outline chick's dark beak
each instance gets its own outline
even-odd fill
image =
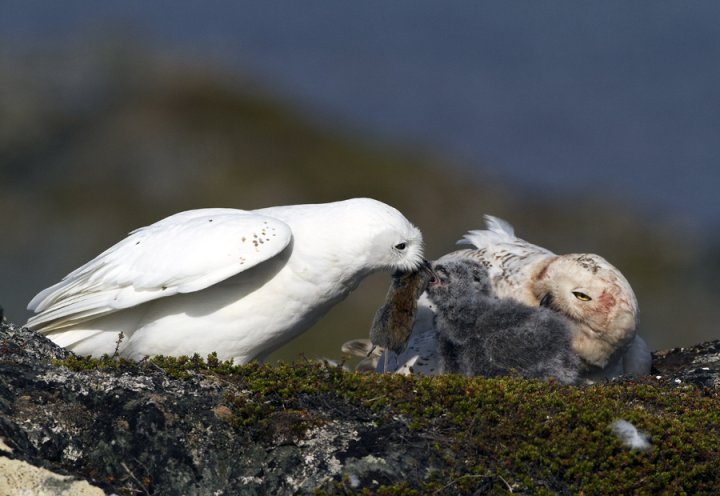
[[[430,272],[428,273],[433,273],[432,270],[432,263],[427,260],[423,259],[420,268],[420,270],[424,270]]]
[[[427,260],[423,260],[423,262],[421,266],[420,265],[420,270],[424,271],[428,276],[429,278],[428,282],[431,284],[437,281],[438,279],[436,273],[433,271],[431,262]]]
[[[552,298],[549,292],[543,296],[544,297],[540,300],[539,305],[541,307],[550,308],[552,302]]]

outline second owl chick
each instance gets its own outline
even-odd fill
[[[499,376],[515,373],[525,377],[540,378],[556,378],[559,382],[570,384],[577,383],[581,366],[579,358],[572,352],[570,330],[563,317],[548,309],[531,307],[510,299],[497,299],[493,293],[487,272],[483,266],[468,260],[458,260],[434,265],[435,279],[428,285],[427,293],[436,309],[435,324],[439,334],[440,352],[445,372],[469,375]]]

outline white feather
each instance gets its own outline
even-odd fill
[[[500,218],[490,215],[485,214],[484,217],[487,229],[498,234],[504,234],[510,237],[514,238],[515,236],[514,229],[512,225],[506,221]]]
[[[613,432],[625,446],[631,449],[646,450],[650,448],[651,446],[647,435],[641,432],[631,423],[625,420],[619,419],[610,424]]]
[[[512,242],[516,240],[513,227],[507,222],[500,218],[489,215],[484,215],[484,219],[486,224],[487,229],[483,230],[472,230],[465,234],[462,239],[457,242],[459,244],[467,244],[472,245],[479,249],[486,249],[498,244]]]

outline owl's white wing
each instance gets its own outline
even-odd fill
[[[270,259],[285,249],[292,237],[291,229],[287,224],[274,218],[252,212],[232,209],[202,209],[178,213],[149,226],[138,229],[91,261],[69,274],[60,282],[44,290],[31,300],[27,308],[38,313],[27,321],[29,327],[45,332],[70,326],[80,322],[159,298],[181,293],[199,291]]]

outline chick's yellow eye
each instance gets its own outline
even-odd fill
[[[573,294],[578,300],[583,301],[588,301],[592,300],[592,298],[586,294],[581,292],[576,291],[572,291]]]

